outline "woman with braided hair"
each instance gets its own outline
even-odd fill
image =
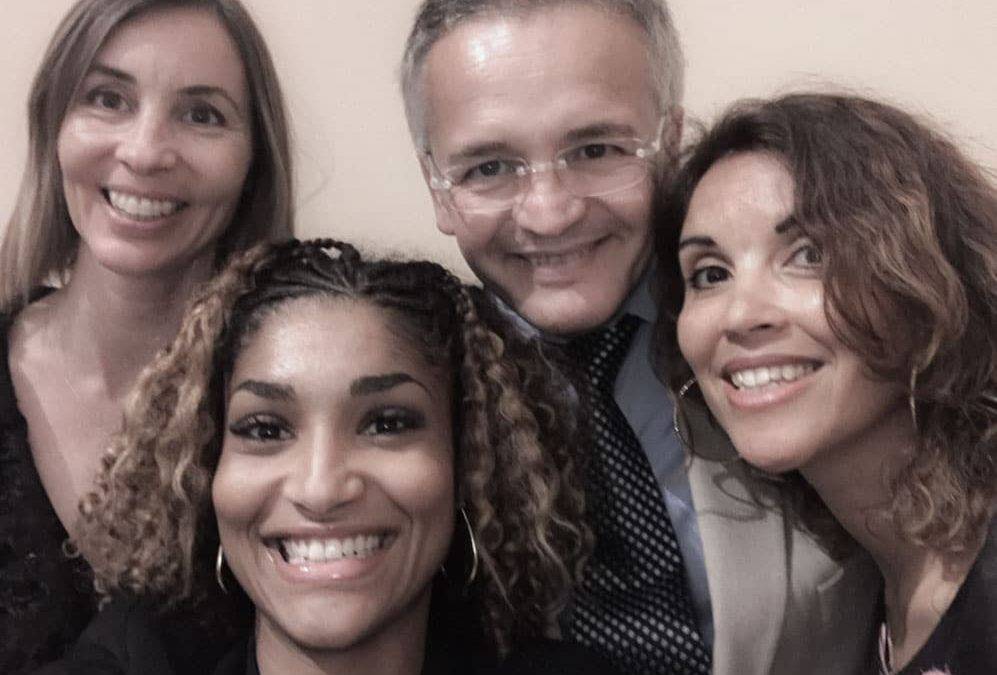
[[[168,615],[152,616],[144,607],[200,607],[215,633],[231,623],[217,619],[226,604],[238,611],[239,586],[256,608],[252,635],[219,668],[218,673],[608,673],[581,648],[541,639],[556,634],[555,620],[592,544],[572,456],[576,426],[561,383],[535,346],[525,343],[485,299],[435,263],[365,260],[349,245],[330,241],[294,242],[256,249],[238,258],[196,297],[173,344],[144,371],[127,407],[124,426],[108,452],[96,491],[85,501],[82,546],[105,592],[147,599],[143,603],[116,601],[100,615],[68,661],[73,673],[84,663],[116,663],[111,672],[156,672],[149,636],[169,623]]]

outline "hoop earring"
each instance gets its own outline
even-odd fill
[[[221,544],[219,544],[216,557],[215,568],[215,575],[216,581],[220,589],[226,594],[229,594],[223,578],[224,552]]]
[[[909,397],[908,403],[915,432],[917,432],[918,428],[915,393],[918,373],[916,365],[912,369],[911,373]]]
[[[466,528],[470,545],[472,560],[471,569],[465,584],[465,588],[469,588],[475,580],[477,575],[479,563],[479,555],[473,531],[466,512],[462,505],[459,510]]]
[[[677,437],[685,449],[690,452],[692,451],[691,442],[682,435],[678,419],[680,404],[688,392],[697,382],[696,377],[692,377],[680,387],[677,393],[673,408],[673,429]]]

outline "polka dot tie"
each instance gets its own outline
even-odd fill
[[[589,461],[587,493],[597,544],[580,588],[576,590],[568,620],[568,632],[572,639],[606,655],[621,671],[630,674],[678,675],[710,673],[710,656],[701,638],[691,603],[680,549],[658,484],[639,442],[612,395],[615,380],[641,320],[628,314],[612,326],[571,340],[566,347],[569,355],[583,368],[595,434],[594,455]]]

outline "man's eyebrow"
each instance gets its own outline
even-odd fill
[[[244,390],[249,392],[261,398],[282,401],[291,401],[294,397],[294,388],[288,385],[282,385],[256,380],[249,379],[243,381],[232,390],[233,394],[239,391]]]
[[[406,383],[413,383],[430,393],[428,388],[421,382],[407,373],[400,372],[371,376],[366,376],[358,378],[351,383],[349,391],[352,396],[360,396],[369,395],[386,391]]]
[[[503,154],[508,155],[511,151],[507,143],[496,141],[490,141],[488,142],[474,143],[470,145],[463,147],[455,153],[445,158],[451,161],[463,161],[483,158],[493,156],[497,154]]]
[[[708,236],[693,236],[681,240],[678,246],[678,251],[690,246],[698,246],[707,248],[716,247],[716,243],[714,239]]]
[[[636,137],[636,131],[631,125],[618,123],[606,122],[599,122],[568,131],[565,135],[565,141],[570,143],[593,138],[612,136]]]

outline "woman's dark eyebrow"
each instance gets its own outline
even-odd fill
[[[242,390],[247,391],[261,398],[273,400],[286,401],[294,400],[294,390],[292,386],[286,385],[279,385],[273,383],[249,379],[242,382],[232,390],[232,394]]]
[[[792,230],[799,230],[800,226],[798,221],[793,215],[789,215],[779,223],[775,225],[774,229],[777,234],[782,235]]]
[[[428,388],[422,383],[407,373],[400,372],[381,375],[360,377],[352,382],[349,390],[351,395],[356,396],[363,396],[383,392],[406,383],[413,383],[430,393]]]
[[[716,247],[716,243],[715,240],[707,236],[693,236],[681,240],[678,246],[678,251],[680,251],[687,246]]]

